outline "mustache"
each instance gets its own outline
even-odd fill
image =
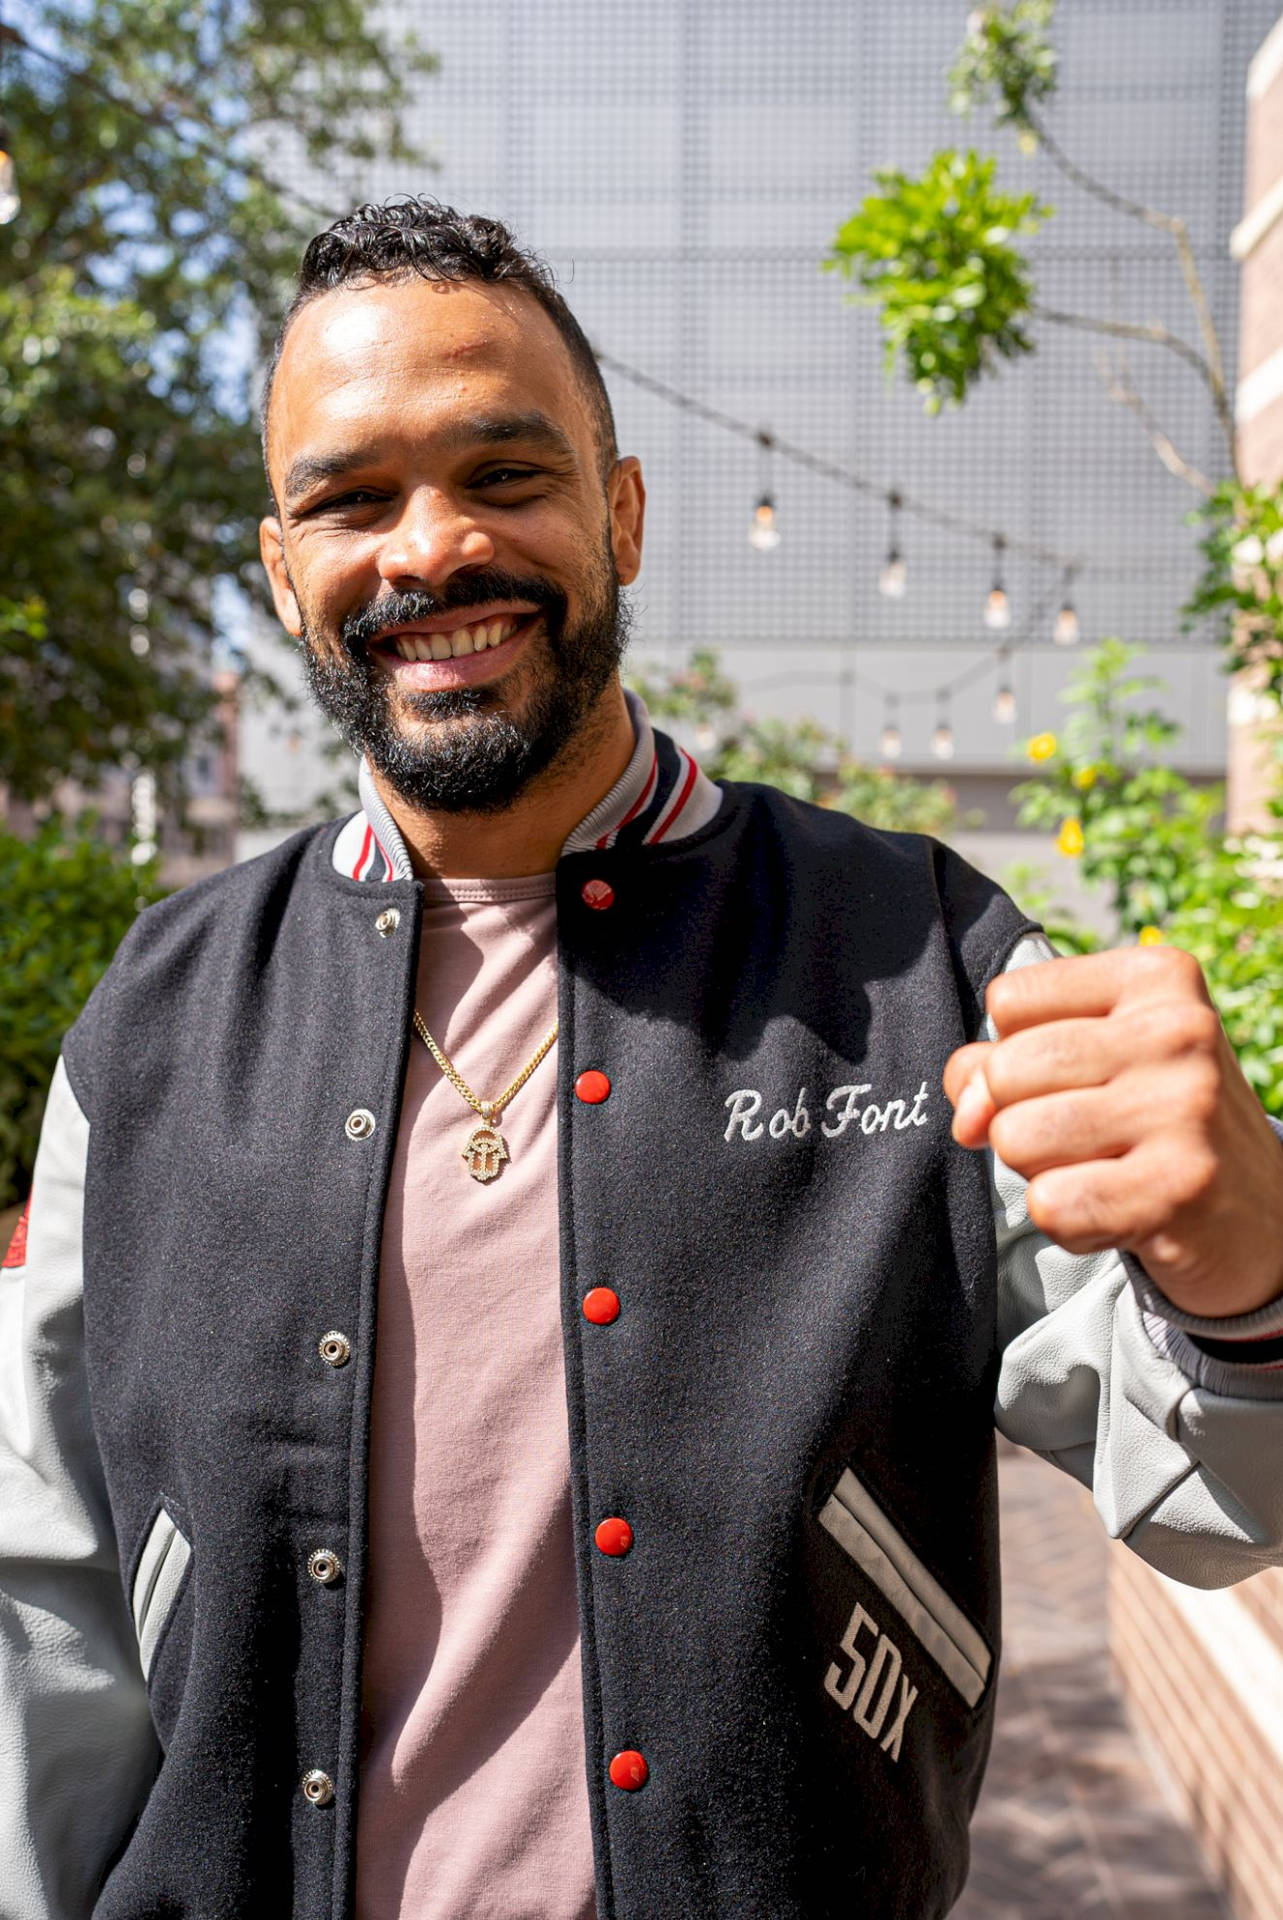
[[[419,590],[385,592],[348,615],[340,625],[339,638],[350,655],[360,654],[392,628],[450,613],[466,613],[496,601],[518,601],[532,604],[543,614],[552,642],[559,636],[568,607],[565,593],[541,578],[520,576],[500,569],[473,572],[450,583],[439,592]]]

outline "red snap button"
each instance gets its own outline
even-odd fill
[[[634,1542],[633,1530],[627,1521],[622,1518],[612,1516],[599,1523],[594,1534],[595,1544],[602,1553],[609,1556],[621,1556],[629,1552]]]
[[[635,1791],[644,1785],[648,1777],[648,1767],[644,1756],[636,1750],[624,1750],[614,1756],[609,1764],[609,1777],[614,1785],[627,1791]]]
[[[594,1069],[589,1069],[579,1074],[575,1082],[575,1092],[579,1100],[587,1104],[600,1104],[609,1097],[611,1090],[611,1082],[604,1072]]]
[[[608,1325],[618,1318],[622,1306],[617,1293],[609,1287],[597,1287],[587,1292],[582,1304],[583,1316],[593,1324]]]
[[[581,889],[581,898],[588,907],[600,911],[607,909],[614,904],[615,892],[609,882],[600,878],[594,878],[586,882]]]

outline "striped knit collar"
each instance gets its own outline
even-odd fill
[[[635,734],[634,752],[621,778],[569,836],[562,851],[567,854],[616,847],[640,847],[683,839],[708,824],[718,812],[722,793],[700,770],[691,756],[665,734],[653,728],[642,700],[630,691],[625,694]],[[378,791],[367,762],[362,759],[358,779],[361,809],[344,824],[334,844],[333,863],[337,871],[351,878],[376,881],[413,879],[413,869],[404,841]]]

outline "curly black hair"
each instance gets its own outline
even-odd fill
[[[267,422],[272,388],[286,335],[299,310],[321,295],[344,286],[403,280],[416,273],[430,280],[512,285],[526,291],[552,320],[568,349],[590,402],[604,474],[618,457],[611,403],[593,349],[542,260],[519,247],[510,231],[498,220],[463,213],[425,196],[401,196],[381,204],[365,204],[310,239],[303,255],[297,286],[277,335],[264,381],[261,408],[263,455],[267,465]]]

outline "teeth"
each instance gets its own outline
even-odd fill
[[[393,636],[393,644],[399,656],[407,662],[436,660],[440,661],[462,657],[499,646],[512,636],[522,624],[523,616],[506,616],[458,629],[451,633],[435,633],[431,635],[404,634]]]

